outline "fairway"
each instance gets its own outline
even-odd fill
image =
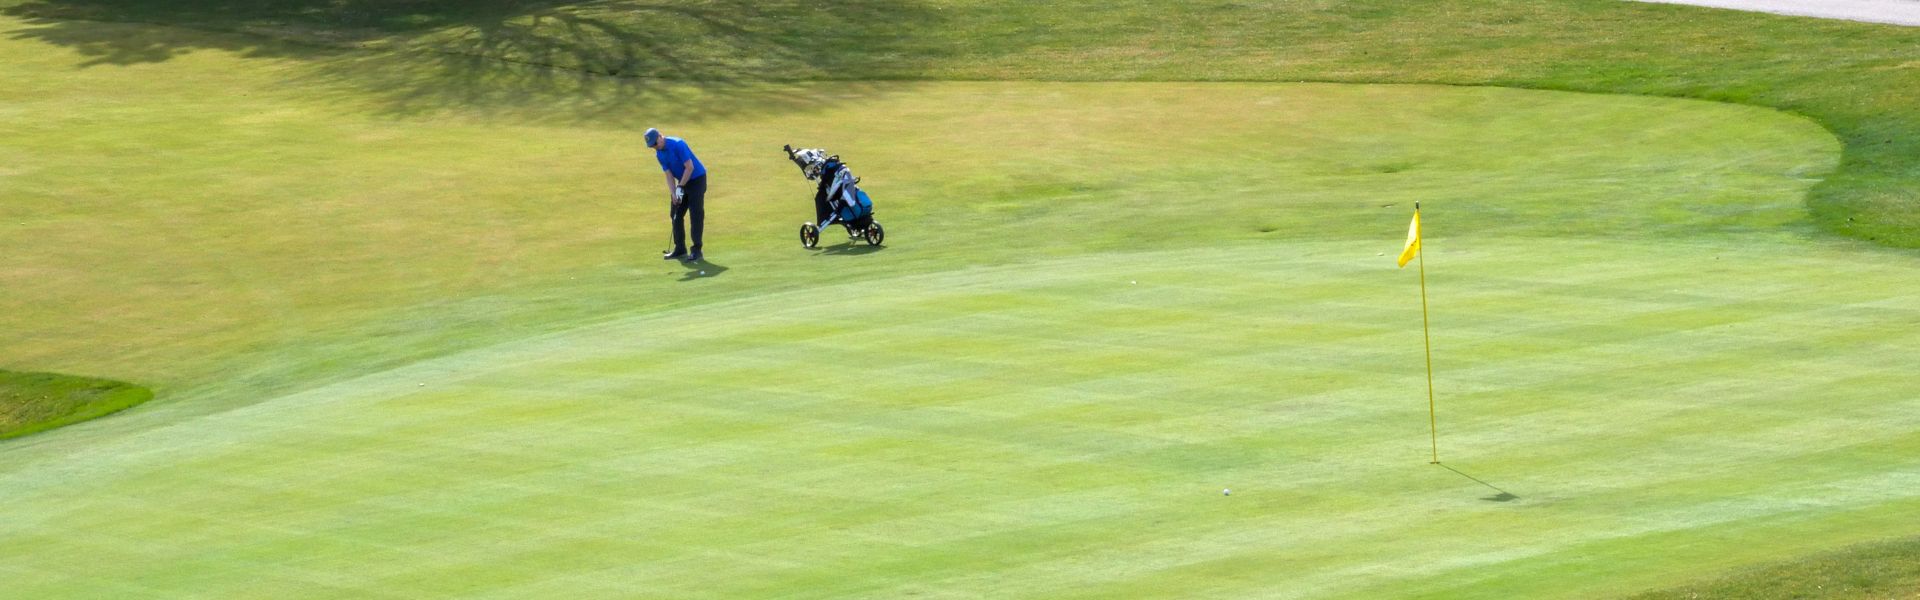
[[[1920,417],[1908,357],[1920,340],[1920,258],[1816,233],[1803,198],[1840,161],[1840,144],[1815,122],[1770,109],[1690,100],[1478,87],[1288,83],[841,82],[676,89],[595,118],[507,103],[407,112],[342,74],[383,75],[360,54],[197,51],[159,62],[85,67],[88,56],[19,34],[43,26],[0,17],[0,136],[0,255],[26,258],[0,265],[1,367],[113,378],[152,387],[156,400],[120,415],[0,443],[0,595],[12,597],[664,597],[668,598],[1585,597],[1625,594],[1903,532],[1920,506]],[[693,142],[714,173],[708,266],[684,267],[655,259],[665,230],[656,174],[636,139],[653,117]],[[849,158],[874,195],[889,243],[798,247],[810,187],[777,152],[782,143],[826,147]],[[1425,207],[1442,467],[1429,465],[1417,273],[1392,266],[1414,201]],[[97,35],[220,36],[104,23]]]

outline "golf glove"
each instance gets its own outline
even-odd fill
[[[684,200],[684,187],[677,186],[674,188],[672,200],[677,204]]]

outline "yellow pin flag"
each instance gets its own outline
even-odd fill
[[[1417,205],[1409,228],[1405,247],[1398,258],[1398,266],[1402,268],[1411,261],[1419,254],[1421,247],[1421,235],[1419,211]]]
[[[1427,383],[1429,400],[1430,438],[1432,457],[1431,464],[1440,464],[1437,453],[1437,420],[1434,393],[1430,327],[1430,323],[1424,273],[1424,259],[1421,253],[1421,236],[1419,203],[1415,202],[1414,213],[1409,229],[1405,247],[1398,258],[1398,264],[1401,268],[1417,258],[1421,261],[1420,274],[1420,291],[1423,326],[1423,341],[1426,357]]]

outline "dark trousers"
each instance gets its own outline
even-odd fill
[[[691,252],[701,252],[702,246],[704,215],[704,199],[707,189],[707,178],[704,174],[682,185],[683,199],[679,204],[670,206],[673,240],[673,251],[677,253],[689,250],[686,241],[685,222],[690,215],[692,241]]]

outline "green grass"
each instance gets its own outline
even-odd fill
[[[1870,544],[1783,564],[1752,568],[1718,579],[1682,587],[1633,596],[1637,600],[1720,598],[1783,599],[1886,599],[1910,598],[1920,594],[1920,541],[1907,540]]]
[[[9,368],[88,373],[150,385],[162,399],[120,416],[10,441],[0,455],[0,580],[19,597],[657,596],[662,597],[1585,597],[1627,594],[1912,531],[1917,412],[1904,351],[1920,341],[1914,256],[1821,234],[1821,200],[1874,173],[1900,173],[1899,155],[1859,149],[1861,127],[1899,126],[1902,30],[1724,14],[1687,24],[1646,19],[1684,9],[1608,3],[1527,4],[1311,5],[1196,22],[1144,5],[907,4],[894,36],[780,5],[734,21],[742,46],[694,49],[671,73],[618,63],[622,72],[696,78],[691,82],[596,78],[411,51],[499,30],[483,53],[555,47],[511,13],[429,19],[369,8],[348,25],[306,20],[307,3],[266,4],[276,12],[126,12],[158,4],[33,3],[33,10],[114,8],[88,17],[252,30],[320,45],[135,24],[0,19],[0,227],[0,327],[16,337],[0,353]],[[825,145],[850,157],[880,202],[890,247],[804,252],[792,240],[808,187],[773,150],[785,142]],[[633,128],[653,122],[688,136],[715,171],[710,273],[659,262],[662,202]],[[1426,202],[1445,469],[1428,466],[1414,275],[1389,263],[1414,200]],[[1756,82],[1749,101],[1792,111],[1656,97],[1422,85],[909,81],[924,78],[1403,80],[1669,93],[1681,78]],[[1747,27],[1742,48],[1712,58],[1683,45]],[[762,41],[803,48],[802,60],[755,62]],[[1462,50],[1493,24],[1511,46]],[[896,81],[783,81],[779,74],[892,79]],[[1597,71],[1637,59],[1672,70]],[[1850,77],[1890,57],[1884,78]]]
[[[138,405],[152,398],[152,391],[126,383],[45,373],[19,373],[0,370],[0,439],[17,437],[106,415]]]
[[[1882,311],[1912,312],[1912,302],[1871,290],[1911,268],[1855,264],[1846,253],[1768,252],[1703,271],[1688,263],[1742,250],[1738,244],[1576,243],[1542,256],[1537,240],[1450,242],[1442,326],[1443,422],[1448,461],[1518,499],[1426,464],[1409,274],[1382,267],[1366,243],[1241,244],[1212,250],[1123,253],[806,289],[637,317],[353,380],[140,435],[56,444],[61,460],[101,465],[90,477],[13,472],[13,515],[43,526],[13,526],[22,595],[198,592],[228,594],[575,596],[627,589],[665,597],[945,595],[1007,597],[1296,593],[1332,597],[1531,597],[1627,591],[1886,531],[1912,514],[1913,403],[1876,384],[1898,376],[1903,360],[1852,343],[1861,336],[1885,339]],[[1758,303],[1737,288],[1782,273],[1802,283]],[[59,577],[81,553],[102,559],[82,577]],[[1564,292],[1517,302],[1516,281]],[[859,308],[862,324],[821,321],[820,316]],[[122,532],[136,522],[140,543],[105,545]],[[1805,303],[1840,289],[1850,304]],[[858,380],[820,362],[862,365]],[[1806,349],[1798,360],[1777,359],[1783,346]]]
[[[1820,229],[1898,247],[1920,247],[1920,121],[1912,90],[1920,88],[1920,29],[1600,0],[1360,1],[1048,2],[1013,3],[990,0],[837,1],[831,11],[798,2],[600,0],[535,2],[349,1],[276,0],[269,2],[189,4],[143,0],[0,0],[8,14],[167,22],[258,33],[305,43],[418,51],[426,55],[370,79],[362,69],[334,80],[386,97],[390,109],[404,113],[470,106],[477,97],[500,103],[526,102],[526,113],[606,120],[638,116],[597,102],[590,109],[526,97],[527,90],[558,85],[556,96],[573,98],[567,79],[535,71],[503,71],[478,56],[735,88],[762,81],[854,80],[1287,81],[1404,82],[1486,85],[1698,98],[1773,107],[1811,117],[1837,134],[1848,147],[1840,169],[1809,194],[1808,203]],[[88,24],[55,23],[26,36],[75,46],[106,64],[148,62],[202,47],[272,56],[308,56],[312,51],[242,38],[96,37]],[[789,97],[737,94],[706,109],[728,112]],[[599,99],[655,98],[661,87],[636,83]]]

